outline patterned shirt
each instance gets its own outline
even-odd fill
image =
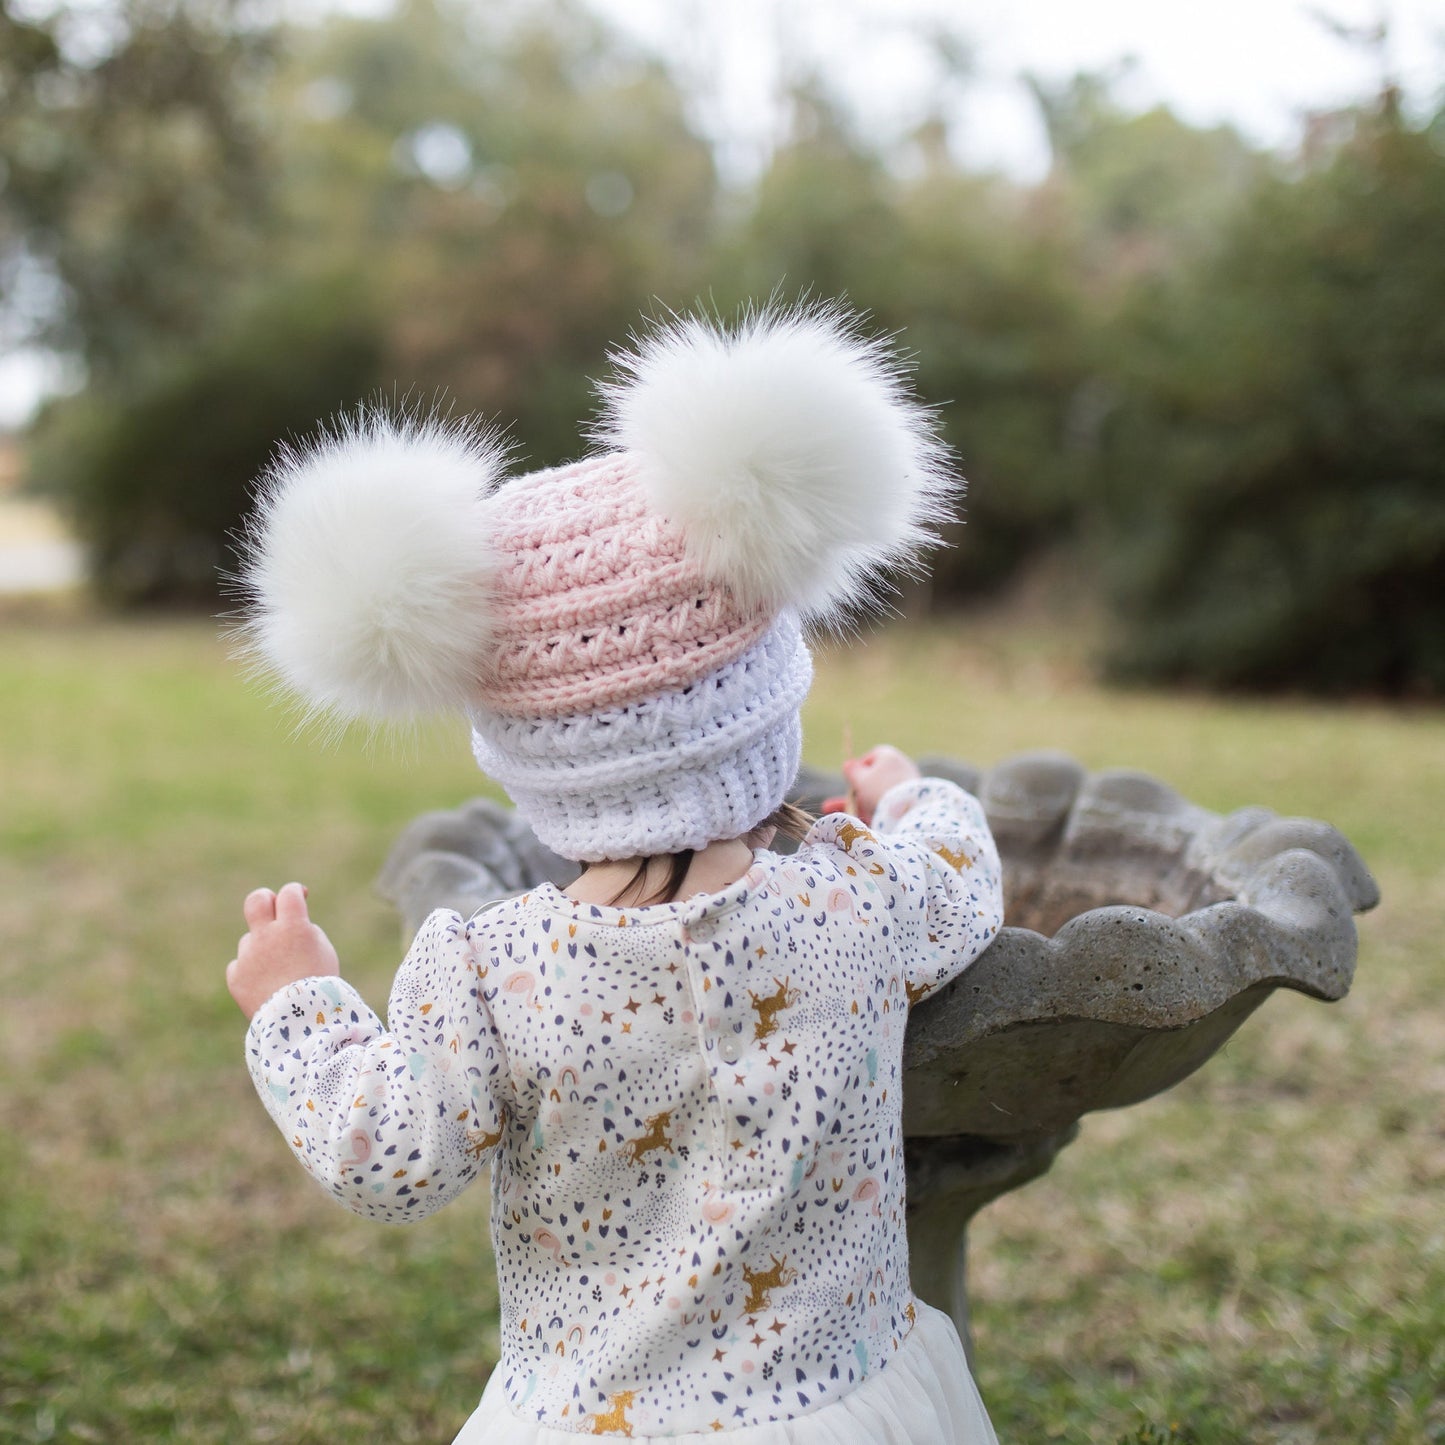
[[[465,920],[441,910],[426,920],[394,982],[386,1029],[350,986],[337,978],[308,978],[278,992],[255,1014],[248,1036],[248,1060],[259,1094],[305,1168],[348,1209],[386,1221],[414,1220],[438,1209],[490,1166],[492,1230],[501,1300],[502,1380],[514,1411],[555,1429],[654,1436],[739,1428],[799,1416],[838,1399],[887,1362],[913,1324],[905,1229],[901,1095],[904,1034],[909,1004],[958,975],[993,939],[1003,920],[999,859],[978,801],[949,782],[927,778],[891,789],[869,828],[847,815],[824,816],[790,858],[759,850],[747,874],[721,893],[629,910],[574,901],[547,883]]]

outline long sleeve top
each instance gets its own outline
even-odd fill
[[[961,972],[993,939],[1003,920],[999,859],[978,801],[949,782],[924,778],[889,790],[869,827],[846,815],[824,816],[790,858],[759,850],[746,874],[723,892],[629,910],[574,901],[547,883],[465,919],[443,910],[427,918],[394,982],[386,1026],[340,978],[308,978],[279,991],[255,1014],[247,1038],[248,1062],[260,1096],[305,1169],[351,1211],[399,1222],[426,1216],[490,1169],[505,1391],[515,1413],[557,1429],[660,1435],[736,1428],[797,1416],[836,1400],[889,1361],[914,1321],[905,1232],[901,1104],[903,1041],[909,1005]]]

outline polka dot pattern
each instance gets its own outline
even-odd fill
[[[440,911],[424,924],[392,988],[389,1032],[341,980],[310,979],[278,993],[254,1018],[247,1045],[256,1088],[305,1167],[347,1207],[384,1220],[410,1220],[443,1205],[491,1161],[493,1238],[502,1303],[502,1383],[515,1414],[557,1430],[645,1437],[747,1427],[810,1413],[842,1397],[889,1363],[916,1318],[908,1280],[901,1117],[902,1050],[909,1004],[959,973],[1002,926],[1000,862],[977,801],[950,783],[927,778],[890,791],[869,828],[842,814],[821,819],[792,858],[759,851],[746,875],[723,893],[632,910],[577,903],[547,884],[464,921]]]

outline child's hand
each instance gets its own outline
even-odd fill
[[[243,910],[249,931],[239,940],[237,956],[226,968],[227,987],[248,1020],[278,990],[298,980],[319,975],[336,975],[340,972],[338,954],[322,930],[310,922],[306,902],[306,891],[300,883],[287,883],[277,894],[266,888],[254,890],[245,898]]]
[[[841,768],[852,790],[852,800],[842,797],[828,798],[823,805],[823,813],[853,811],[864,823],[869,823],[882,796],[896,784],[922,776],[917,766],[905,753],[890,745],[882,744],[872,749],[860,758],[845,760]]]

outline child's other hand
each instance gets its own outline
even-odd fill
[[[249,931],[239,940],[237,956],[226,968],[227,988],[248,1020],[278,990],[298,980],[319,975],[336,975],[340,972],[338,954],[322,930],[309,920],[305,890],[300,883],[287,883],[277,894],[266,888],[256,889],[245,898],[243,912]]]
[[[920,777],[918,766],[905,754],[892,745],[880,744],[858,759],[846,759],[841,768],[853,792],[852,809],[864,823],[870,823],[878,803],[886,792],[899,783]],[[824,800],[823,813],[842,812],[850,810],[850,800],[842,796]]]

